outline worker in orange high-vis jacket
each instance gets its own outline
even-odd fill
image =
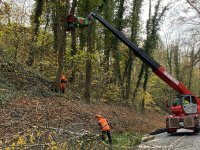
[[[67,79],[65,75],[63,74],[61,74],[60,81],[60,90],[64,95],[65,91],[65,85],[67,81]]]
[[[96,117],[98,120],[99,125],[102,132],[101,138],[103,142],[104,140],[105,142],[105,135],[106,133],[110,144],[112,144],[112,141],[110,131],[110,127],[106,118],[104,118],[100,115],[96,115]]]

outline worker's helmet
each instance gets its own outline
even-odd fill
[[[98,114],[97,113],[96,118],[102,118],[102,116]]]

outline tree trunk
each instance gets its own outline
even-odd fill
[[[153,54],[153,50],[156,49],[158,40],[159,39],[157,33],[159,28],[159,24],[161,20],[161,19],[166,11],[167,10],[167,6],[163,8],[161,14],[159,11],[160,6],[161,2],[161,0],[158,0],[156,6],[155,4],[155,9],[154,14],[151,18],[151,0],[150,0],[149,7],[149,18],[147,22],[147,38],[145,42],[145,46],[144,47],[146,51],[149,55],[151,55]],[[149,76],[149,68],[146,64],[145,66],[145,72],[144,77],[143,90],[146,95],[147,92],[147,87]],[[143,97],[142,104],[141,108],[142,110],[143,111],[145,107],[145,94]]]
[[[121,74],[120,63],[120,54],[118,49],[118,45],[119,41],[118,39],[114,37],[112,44],[112,47],[114,58],[115,59],[113,68],[114,70],[114,75],[116,80],[118,84],[122,86],[121,84],[122,84],[121,80],[122,80]],[[123,21],[122,17],[123,19],[124,9],[124,0],[120,0],[119,2],[119,6],[117,11],[117,15],[115,21],[116,29],[119,29],[117,30],[122,31],[123,27]]]
[[[94,38],[93,36],[94,28],[93,26],[89,26],[87,30],[88,34],[87,32],[87,52],[86,67],[86,74],[85,89],[85,94],[84,94],[86,102],[89,103],[90,103],[91,95],[91,90],[92,74],[92,65],[91,54],[93,54],[93,40],[94,42],[93,38]]]
[[[144,93],[141,106],[141,110],[144,111],[145,105],[145,99],[147,91],[147,85],[149,77],[149,67],[145,65],[145,72],[144,77],[143,90],[145,94]]]
[[[193,46],[190,56],[190,63],[189,76],[188,84],[188,88],[191,89],[192,81],[193,72],[194,68],[195,57],[193,56],[195,56],[194,53],[194,48]]]
[[[93,54],[94,42],[93,44],[94,40],[94,36],[93,36],[95,32],[94,25],[91,24],[91,25],[87,27],[86,32],[86,37],[87,51],[86,66],[85,66],[86,68],[85,72],[86,76],[85,83],[85,90],[84,97],[87,103],[90,103],[91,99],[91,90],[92,74],[92,61],[91,54]],[[85,5],[85,17],[89,12],[89,8],[90,8],[92,3],[88,0],[86,0]]]
[[[58,36],[54,39],[56,39],[59,41],[55,41],[57,45],[58,57],[58,66],[56,80],[56,90],[59,91],[60,91],[60,78],[61,74],[63,71],[65,55],[66,47],[66,23],[64,18],[66,17],[67,12],[69,8],[69,2],[70,1],[66,0],[66,3],[63,3],[59,1],[54,1],[56,4],[56,12],[55,10],[56,15],[54,15],[58,18],[56,24],[56,32],[57,34],[53,36]]]
[[[76,30],[72,30],[71,33],[71,39],[72,37],[71,42],[71,55],[73,58],[76,54],[77,49],[76,48]],[[74,65],[74,61],[72,59],[71,65],[70,63],[71,77],[69,78],[69,82],[75,82],[75,78],[76,70]],[[75,9],[77,5],[77,0],[73,0],[71,9],[70,14],[73,15],[75,14]]]
[[[137,95],[138,90],[140,86],[141,81],[144,73],[145,65],[143,62],[142,64],[139,75],[138,74],[138,78],[135,89],[133,93],[133,96],[132,101],[134,102],[135,99]]]
[[[35,53],[37,40],[39,29],[40,23],[40,19],[38,18],[42,15],[42,11],[44,2],[43,0],[36,0],[36,8],[34,14],[33,30],[32,39],[32,43],[30,48],[29,55],[27,62],[27,63],[28,66],[32,66],[34,62],[35,57]]]
[[[137,44],[137,39],[139,30],[139,26],[140,18],[139,16],[141,11],[142,1],[143,0],[134,0],[133,4],[132,15],[131,33],[131,41],[132,41]],[[129,55],[129,57],[127,61],[127,67],[126,80],[127,78],[126,83],[126,88],[125,92],[126,90],[125,98],[127,103],[128,103],[131,89],[131,76],[133,65],[133,52],[130,48],[129,53],[128,57]]]
[[[180,62],[179,53],[179,49],[178,45],[175,45],[173,49],[174,55],[174,62],[175,68],[174,66],[175,69],[175,73],[177,81],[178,80],[180,80]]]
[[[105,38],[104,39],[104,56],[103,63],[104,71],[106,74],[109,70],[110,58],[111,47],[112,43],[111,42],[111,35],[109,30],[108,29],[104,29]],[[108,0],[110,1],[105,1],[104,8],[104,12],[105,20],[108,20],[106,21],[111,22],[113,13],[113,0]]]
[[[46,19],[45,17],[46,21],[45,28],[44,29],[44,33],[42,34],[46,35],[47,31],[47,27],[49,26],[50,16],[50,3],[48,0],[45,2],[49,4],[46,4],[47,9],[46,14]],[[45,47],[44,49],[45,36],[43,36],[41,46],[39,51],[40,51],[39,61],[43,61],[44,57],[44,53]],[[41,64],[40,69],[40,71],[43,71],[43,67]]]
[[[169,68],[169,73],[172,74],[172,61],[173,51],[171,47],[169,49],[167,46],[167,61]]]

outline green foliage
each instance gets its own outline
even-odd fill
[[[0,105],[2,105],[8,101],[9,100],[15,97],[16,95],[15,89],[13,85],[5,78],[5,74],[3,74],[1,68],[0,71]],[[1,66],[1,62],[0,64]]]
[[[78,6],[79,9],[78,10],[79,15],[83,15],[81,16],[86,15],[88,15],[84,13],[89,13],[94,10],[95,10],[100,6],[102,5],[103,1],[101,0],[79,0],[78,3],[79,8]],[[90,8],[87,8],[88,7]]]
[[[77,135],[77,133],[70,132],[66,131],[65,130],[61,132],[56,130],[47,129],[33,128],[34,129],[29,129],[21,134],[17,136],[13,137],[14,138],[10,141],[6,142],[0,140],[0,141],[2,145],[3,149],[8,150],[28,149],[35,150],[41,149],[54,150],[74,150],[93,149],[100,150],[105,149],[105,150],[110,146],[101,142],[99,137],[95,135],[88,133],[81,133]]]
[[[7,52],[7,56],[10,57],[10,60],[20,60],[23,62],[24,62],[24,58],[26,54],[25,55],[24,51],[25,53],[28,48],[28,44],[30,43],[30,29],[26,27],[24,27],[20,25],[15,23],[16,24],[11,24],[6,26],[3,25],[1,32],[0,30],[0,35],[1,45],[4,50],[4,52]]]
[[[117,150],[125,150],[131,147],[133,147],[140,144],[141,142],[141,135],[134,133],[128,132],[124,132],[126,133],[116,133],[112,134],[113,144],[113,145],[116,149]]]
[[[121,98],[119,97],[121,97],[120,94],[120,90],[119,86],[118,86],[115,84],[109,84],[103,89],[102,98],[111,102],[119,102]]]
[[[40,73],[36,72],[36,70],[32,70],[21,63],[3,62],[4,63],[0,63],[0,90],[0,96],[3,101],[5,101],[18,97],[27,97],[31,99],[34,97],[49,97],[54,95],[51,91],[51,89],[52,83]]]
[[[137,92],[137,95],[134,101],[135,105],[135,106],[139,111],[141,107],[141,102],[144,98],[145,102],[144,106],[145,105],[144,107],[150,102],[152,101],[152,96],[149,92],[151,91],[147,92],[146,90],[146,92],[142,90],[144,89],[140,88],[139,88]],[[148,102],[146,102],[147,99]]]

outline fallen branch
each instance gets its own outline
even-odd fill
[[[12,127],[14,125],[12,124],[21,123],[21,121],[11,121],[11,122],[3,124],[0,124],[0,126],[8,127]]]
[[[30,145],[18,145],[6,146],[0,147],[0,148],[4,149],[10,147],[8,148],[21,147],[43,147],[47,146],[47,147],[51,145],[49,144],[34,144]]]
[[[49,127],[41,126],[35,126],[28,124],[30,127],[35,128],[49,129],[54,130],[61,132],[67,133],[73,135],[77,135],[81,136],[91,133],[88,131],[84,130],[83,129],[81,133],[79,132],[74,132],[60,128]]]
[[[0,89],[0,91],[10,91],[7,89]]]

